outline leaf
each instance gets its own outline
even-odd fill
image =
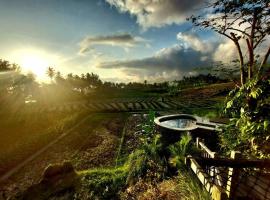
[[[267,129],[269,125],[269,121],[267,120],[265,120],[264,123],[264,130],[268,130]]]
[[[233,100],[231,100],[227,102],[226,108],[231,108],[233,104]]]

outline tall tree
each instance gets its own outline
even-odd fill
[[[241,85],[245,84],[246,79],[251,79],[256,72],[261,72],[263,67],[266,63],[270,53],[270,45],[267,46],[264,53],[257,70],[255,69],[256,59],[259,55],[258,49],[269,36],[270,30],[270,9],[269,0],[219,0],[211,3],[208,9],[208,13],[202,16],[192,16],[188,19],[196,26],[207,28],[212,30],[224,36],[233,42],[237,50],[239,59],[240,73]],[[244,55],[245,48],[248,52],[248,57],[247,62],[245,62]]]
[[[56,83],[60,85],[64,83],[65,80],[62,75],[60,71],[57,71],[55,75],[55,79]]]
[[[48,67],[47,72],[46,73],[51,80],[51,83],[55,75],[55,71],[53,67]]]

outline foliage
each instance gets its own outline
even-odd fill
[[[192,16],[188,18],[194,25],[212,30],[224,36],[233,42],[238,53],[240,70],[241,85],[245,84],[247,78],[250,79],[255,75],[257,70],[255,67],[257,63],[257,59],[260,55],[258,49],[270,33],[269,0],[265,0],[257,1],[253,0],[241,1],[222,0],[220,1],[212,1],[209,6],[204,15],[200,16]],[[266,64],[270,51],[270,46],[266,45],[266,50],[264,56],[261,60],[260,66],[258,70],[260,71],[263,65]],[[245,62],[243,53],[247,48],[248,52],[248,61]]]
[[[157,181],[164,177],[166,172],[166,165],[165,161],[159,154],[160,149],[161,145],[159,140],[161,136],[158,135],[154,137],[153,142],[147,144],[143,144],[143,146],[139,149],[132,153],[129,159],[128,163],[130,163],[128,173],[127,183],[133,183],[137,181],[141,178],[147,181]]]
[[[154,122],[155,116],[155,112],[153,111],[149,111],[149,113],[147,117],[144,122],[141,126],[142,126],[141,128],[143,133],[143,137],[140,139],[142,139],[144,143],[146,143],[152,140],[152,136],[153,137],[155,133]]]
[[[262,76],[257,76],[251,80],[241,87],[231,91],[226,101],[226,105],[225,112],[231,117],[233,117],[230,124],[225,131],[225,133],[221,135],[221,141],[224,148],[230,150],[236,149],[244,151],[247,151],[251,154],[260,157],[264,157],[270,154],[270,150],[266,148],[269,144],[270,128],[270,91],[270,85],[269,72]]]
[[[210,74],[197,74],[199,75],[187,77],[185,75],[182,80],[176,80],[168,84],[168,93],[171,95],[176,95],[180,91],[186,88],[199,87],[201,87],[207,85],[217,83],[225,82],[229,81],[227,79],[223,79],[217,76]],[[197,71],[199,70],[198,68]],[[202,69],[201,67],[200,69]]]
[[[192,140],[191,136],[187,133],[186,133],[182,135],[180,140],[174,144],[169,146],[169,148],[171,155],[170,163],[174,166],[178,168],[178,169],[182,169],[184,165],[185,160],[185,156],[187,156],[187,154],[190,154],[195,152],[195,148],[193,147]]]
[[[154,124],[155,113],[152,111],[150,111],[143,124],[141,128],[143,129],[143,133],[141,136],[141,145],[133,152],[129,156],[125,163],[120,166],[110,169],[101,169],[89,170],[81,172],[82,180],[82,187],[80,192],[77,192],[76,197],[78,199],[82,198],[99,199],[118,199],[120,191],[142,179],[147,182],[155,183],[162,179],[166,171],[166,166],[164,160],[159,156],[159,152],[161,147],[160,140],[160,135],[155,133]]]
[[[178,175],[176,178],[176,190],[178,190],[180,194],[179,193],[180,198],[178,199],[189,200],[210,200],[211,198],[208,192],[202,188],[201,184],[198,181],[197,177],[195,177],[193,173],[186,170],[182,170]]]
[[[160,179],[165,174],[166,170],[166,164],[164,159],[160,155],[162,144],[161,146],[160,135],[155,132],[154,120],[155,116],[155,112],[150,111],[145,121],[142,125],[143,134],[140,139],[142,143],[140,147],[132,154],[129,159],[129,163],[134,163],[130,165],[128,178],[128,182],[133,179],[136,180],[143,177],[151,180],[156,179]]]
[[[75,195],[74,199],[118,199],[118,194],[119,190],[125,186],[126,182],[127,173],[127,169],[124,167],[117,167],[119,168],[111,169],[96,169],[80,172],[81,178],[81,184],[80,188]]]
[[[186,134],[183,134],[180,140],[174,144],[169,146],[169,148],[171,155],[170,163],[174,166],[178,168],[179,172],[178,174],[176,187],[179,191],[180,195],[179,199],[210,199],[209,194],[204,190],[203,189],[197,179],[198,178],[195,178],[193,174],[189,172],[185,166],[185,157],[189,154],[195,155],[199,152],[192,142],[192,138],[188,133],[184,133]]]
[[[53,67],[48,67],[47,72],[46,73],[51,80],[51,82],[56,74],[55,73],[55,71]]]

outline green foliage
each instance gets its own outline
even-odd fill
[[[180,169],[183,168],[185,159],[185,156],[187,156],[187,154],[190,154],[195,151],[195,148],[193,147],[192,140],[191,136],[186,133],[181,137],[181,138],[179,141],[174,144],[169,146],[169,148],[171,155],[170,163]]]
[[[210,200],[211,198],[208,192],[202,188],[201,184],[198,181],[197,177],[194,177],[194,174],[191,172],[184,170],[182,170],[178,175],[176,179],[176,189],[179,191],[181,199],[186,200]]]
[[[154,124],[155,113],[151,111],[145,121],[141,128],[143,129],[143,134],[141,138],[142,143],[138,149],[131,153],[126,161],[122,166],[118,166],[112,169],[103,169],[89,170],[81,173],[82,179],[82,186],[81,191],[76,194],[76,199],[85,198],[85,196],[90,199],[119,199],[119,192],[126,187],[135,183],[139,180],[142,179],[149,182],[161,180],[163,178],[166,171],[166,164],[163,159],[159,156],[159,152],[161,147],[160,139],[160,135],[155,133]]]
[[[241,87],[234,90],[230,93],[226,101],[225,113],[229,116],[233,118],[229,126],[225,130],[225,132],[221,135],[221,139],[222,145],[225,150],[231,150],[235,149],[239,150],[246,151],[251,154],[258,157],[262,157],[269,156],[270,152],[266,151],[266,147],[269,142],[270,128],[269,124],[270,120],[270,83],[269,74],[263,77],[259,76],[251,80]],[[261,144],[258,146],[259,142]]]
[[[169,146],[169,148],[171,155],[170,163],[174,166],[178,168],[179,172],[177,177],[177,181],[176,188],[180,193],[181,199],[185,199],[187,200],[192,199],[196,200],[198,199],[203,200],[210,199],[209,194],[203,189],[198,181],[197,177],[194,177],[193,173],[190,173],[185,166],[185,157],[189,154],[195,155],[198,151],[193,144],[191,136],[187,133],[183,134],[180,140],[174,144]]]
[[[80,188],[75,195],[74,199],[117,199],[118,197],[118,193],[121,188],[125,186],[126,182],[127,172],[126,174],[127,170],[125,167],[117,167],[119,168],[111,169],[97,169],[85,171],[80,173],[81,177],[81,186]]]
[[[145,121],[142,125],[142,127],[141,127],[144,134],[142,138],[144,140],[148,140],[143,142],[147,142],[150,141],[155,133],[154,132],[154,126],[155,112],[153,111],[149,111],[149,113]]]
[[[160,157],[159,153],[161,149],[160,139],[160,135],[156,135],[151,143],[143,144],[141,148],[132,153],[130,157],[128,162],[129,164],[128,177],[127,182],[130,183],[134,182],[140,179],[140,178],[147,179],[156,179],[158,180],[164,176],[167,170],[166,165],[164,158]]]
[[[128,183],[133,180],[137,180],[144,177],[151,176],[151,179],[159,179],[165,174],[166,170],[166,166],[165,159],[160,156],[161,147],[162,147],[160,139],[160,135],[155,132],[154,120],[155,116],[155,112],[150,111],[148,115],[146,120],[142,126],[143,134],[140,138],[142,142],[141,146],[130,156],[129,161],[130,165],[128,179]],[[148,174],[149,170],[150,170],[152,174]]]

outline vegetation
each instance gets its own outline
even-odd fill
[[[145,81],[141,83],[122,83],[102,82],[97,74],[89,73],[78,75],[69,74],[65,77],[52,67],[48,67],[47,74],[51,81],[48,85],[36,82],[34,75],[30,73],[26,75],[21,73],[19,66],[0,59],[1,84],[0,89],[0,113],[1,121],[0,132],[4,134],[0,160],[7,166],[0,168],[0,172],[3,173],[57,137],[62,134],[89,114],[88,112],[67,113],[63,112],[55,112],[40,114],[36,112],[34,108],[44,108],[59,103],[81,100],[91,101],[105,99],[139,97],[160,97],[163,102],[165,97],[173,98],[180,102],[185,102],[180,111],[213,118],[221,115],[221,102],[232,87],[228,80],[211,74],[201,74],[191,77],[185,77],[181,80],[159,83],[149,83]],[[171,166],[178,170],[178,175],[169,173],[168,163],[163,154],[161,137],[154,127],[155,112],[150,112],[142,121],[139,127],[139,135],[132,131],[133,143],[131,149],[124,149],[126,133],[126,126],[122,131],[122,136],[118,125],[116,130],[110,130],[105,124],[117,115],[92,115],[91,119],[77,128],[75,132],[76,137],[70,137],[63,146],[70,148],[75,151],[70,158],[72,164],[76,167],[79,180],[72,190],[72,197],[76,199],[200,199],[210,199],[197,181],[184,165],[185,155],[197,153],[188,134],[182,136],[181,140],[169,147],[171,154],[170,162]],[[225,114],[231,118],[231,122],[220,135],[220,144],[224,153],[228,154],[231,150],[240,150],[250,157],[269,158],[270,152],[269,147],[270,139],[269,135],[270,127],[269,102],[270,94],[269,70],[266,65],[269,54],[269,48],[265,53],[259,65],[259,57],[256,51],[268,35],[270,30],[264,25],[269,23],[269,17],[265,14],[267,10],[265,0],[258,3],[251,1],[229,1],[225,0],[212,3],[214,13],[213,18],[204,19],[199,16],[190,18],[195,25],[211,29],[231,39],[237,48],[239,56],[240,74],[240,85],[230,92],[225,103]],[[243,56],[243,38],[246,43],[250,55],[246,63]],[[36,107],[26,107],[26,101],[30,98],[37,100]],[[97,160],[94,169],[91,164],[87,164],[88,159]],[[91,147],[93,151],[83,155],[83,149]],[[198,106],[191,106],[189,102],[199,102]],[[243,24],[250,24],[246,29],[240,29]],[[101,162],[100,155],[108,161]],[[105,152],[101,153],[100,145]],[[234,26],[239,23],[239,29]],[[16,157],[19,151],[23,152]],[[121,115],[121,120],[126,117]],[[206,102],[202,102],[203,96]],[[27,135],[26,131],[32,133]]]
[[[180,140],[173,145],[170,145],[169,148],[171,154],[171,158],[170,162],[171,164],[179,169],[184,168],[185,158],[188,154],[190,154],[194,153],[195,148],[193,147],[192,140],[191,136],[186,133],[187,134],[182,135]]]
[[[169,148],[171,155],[170,164],[178,169],[178,175],[176,179],[177,180],[176,187],[180,187],[179,191],[181,199],[201,199],[203,200],[210,199],[209,195],[202,187],[198,181],[194,176],[194,174],[188,170],[185,164],[185,157],[189,155],[193,155],[193,156],[199,153],[198,148],[197,150],[192,141],[192,140],[191,136],[186,133],[186,134],[182,135],[181,139],[177,142],[174,144],[169,146]]]
[[[250,156],[254,156],[262,158],[269,157],[270,153],[268,146],[269,146],[269,133],[270,129],[269,122],[270,117],[269,112],[269,108],[270,104],[269,100],[270,94],[270,88],[269,75],[267,74],[263,76],[258,76],[251,80],[240,88],[237,88],[230,93],[227,99],[225,111],[232,119],[232,120],[229,126],[226,130],[224,135],[221,135],[222,147],[223,145],[224,149],[231,150],[235,149],[240,150],[246,154]]]
[[[232,41],[237,49],[239,66],[240,82],[237,88],[231,91],[225,103],[225,112],[228,117],[232,117],[231,122],[220,136],[222,149],[227,153],[231,150],[239,150],[243,152],[248,156],[262,157],[269,157],[270,150],[266,147],[269,146],[269,117],[268,113],[269,103],[269,69],[267,63],[270,52],[270,45],[266,44],[262,54],[262,48],[269,35],[270,31],[269,26],[270,22],[269,13],[269,1],[265,0],[259,1],[237,1],[224,0],[220,1],[215,1],[210,3],[208,11],[211,16],[207,15],[203,16],[192,16],[188,19],[196,26],[210,29],[224,36]],[[248,58],[246,59],[243,53],[247,49],[248,53]]]
[[[199,184],[186,169],[183,163],[179,166],[179,175],[175,178],[165,180],[167,169],[165,160],[160,156],[162,151],[160,143],[160,137],[155,131],[153,127],[154,112],[150,112],[144,123],[142,124],[143,134],[141,137],[141,143],[133,153],[129,155],[124,163],[113,168],[100,168],[87,170],[79,172],[81,179],[81,183],[75,195],[76,199],[98,198],[99,199],[135,199],[140,198],[144,199],[159,198],[171,199],[170,197],[174,196],[174,199],[209,199],[208,195],[203,190]],[[185,134],[178,143],[170,147],[176,160],[179,158],[178,152],[182,155],[181,162],[185,154],[191,151],[191,137]],[[173,184],[174,189],[170,188],[168,192],[165,185]]]
[[[261,71],[267,62],[270,52],[270,48],[269,43],[266,47],[264,55],[260,55],[259,49],[265,40],[269,35],[270,31],[269,26],[270,22],[269,13],[269,0],[255,1],[251,0],[245,1],[239,1],[223,0],[221,1],[215,1],[210,3],[208,11],[211,16],[207,15],[203,16],[192,16],[188,19],[196,26],[210,29],[224,36],[233,42],[237,50],[239,59],[238,58],[240,77],[240,86],[244,85],[246,81],[251,79],[256,76],[256,73]],[[245,61],[244,54],[245,49],[247,49],[249,55],[247,61]],[[259,57],[262,56],[259,64]]]

